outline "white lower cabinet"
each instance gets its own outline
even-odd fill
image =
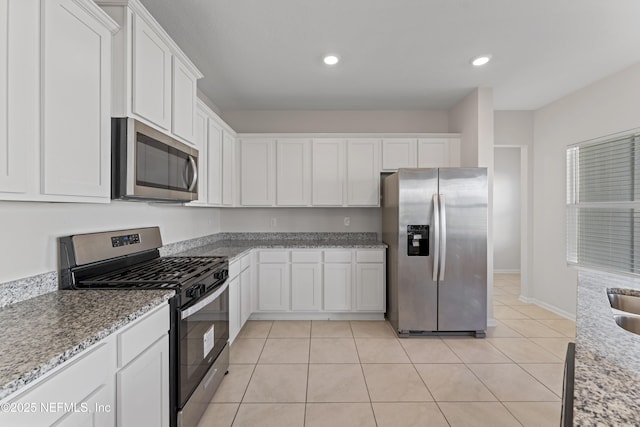
[[[318,311],[322,309],[322,305],[321,301],[322,295],[322,273],[320,264],[304,263],[293,263],[291,266],[291,309],[294,311]]]
[[[351,311],[351,306],[352,286],[351,288],[352,268],[351,263],[337,264],[339,263],[325,263],[324,268],[324,309],[327,311]]]
[[[252,281],[251,268],[247,266],[240,274],[240,329],[244,325],[253,311],[252,296],[253,292],[252,291]],[[250,257],[250,255],[245,255],[245,257]]]
[[[14,412],[0,411],[0,426],[62,426],[103,427],[116,425],[120,427],[150,425],[162,427],[169,425],[169,349],[168,334],[170,318],[169,305],[164,304],[84,351],[18,392],[2,400],[0,404],[22,410]]]
[[[356,300],[355,309],[359,311],[385,311],[384,264],[380,263],[364,263],[356,265]]]
[[[168,369],[169,363],[169,345],[168,334],[164,334],[161,338],[135,358],[132,362],[119,371],[116,376],[117,390],[117,426],[121,427],[151,425],[161,427],[169,427],[169,373]]]
[[[229,297],[229,338],[230,342],[233,342],[241,328],[240,323],[240,277],[235,277],[229,281],[228,287]]]
[[[102,427],[113,426],[113,416],[107,412],[107,407],[104,403],[111,398],[112,392],[112,388],[103,385],[93,392],[90,396],[83,400],[86,404],[88,408],[91,408],[95,410],[84,412],[80,411],[76,412],[72,412],[53,425],[56,427],[84,427],[88,426],[95,427]],[[114,408],[109,408],[112,412]]]
[[[258,318],[273,318],[274,313],[287,313],[288,318],[296,314],[302,318],[330,313],[340,316],[346,313],[354,315],[376,315],[384,313],[386,297],[385,280],[385,249],[355,249],[337,248],[320,250],[316,249],[266,250],[258,250],[257,289],[258,297],[257,314]]]
[[[251,270],[251,260],[252,256],[251,252],[239,258],[233,260],[229,265],[229,342],[233,343],[239,332],[253,311],[253,286]]]
[[[261,311],[288,311],[290,307],[289,301],[290,293],[289,263],[273,263],[271,264],[260,264],[258,268],[258,309]]]
[[[107,409],[102,413],[98,414],[93,411],[87,416],[89,423],[85,426],[115,425],[114,374],[116,360],[115,341],[111,339],[99,343],[91,349],[71,360],[39,382],[15,397],[8,399],[7,404],[15,406],[17,412],[5,411],[0,412],[0,425],[15,426],[35,426],[64,425],[74,425],[76,421],[84,421],[85,417],[78,418],[74,412],[74,408],[81,410],[86,399],[101,393],[101,389],[106,389],[106,400],[100,402]]]

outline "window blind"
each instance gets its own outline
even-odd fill
[[[567,262],[571,264],[621,273],[640,275],[640,132],[635,132],[578,144],[567,147]]]

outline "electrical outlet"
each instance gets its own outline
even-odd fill
[[[277,226],[277,219],[276,217],[272,217],[271,220],[271,226],[272,228],[276,228]]]
[[[350,217],[344,217],[344,226],[350,226]]]

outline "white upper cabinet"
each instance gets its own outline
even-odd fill
[[[111,52],[112,34],[118,30],[117,23],[90,0],[0,0],[0,200],[11,200],[99,202],[110,202],[110,117]]]
[[[460,140],[457,135],[450,135],[452,136],[432,137],[427,136],[418,138],[385,138],[382,142],[382,170],[390,172],[403,168],[457,167],[460,163]]]
[[[272,206],[275,201],[275,140],[271,139],[244,139],[240,141],[241,145],[241,206]]]
[[[204,77],[200,72],[138,0],[96,0],[99,5],[122,27],[113,40],[113,84],[111,114],[115,117],[132,116],[176,138],[193,144],[195,136],[196,86],[197,79]]]
[[[330,139],[314,139],[312,146],[312,204],[315,206],[341,206],[344,204],[345,184],[345,171],[346,141],[341,139]]]
[[[222,204],[223,177],[222,148],[223,131],[213,118],[208,118],[208,137],[207,168],[208,184],[207,188],[208,194],[208,203],[212,205],[218,206]]]
[[[348,141],[347,148],[347,204],[350,206],[379,206],[380,182],[380,140],[376,139],[356,139]]]
[[[459,166],[459,158],[460,140],[455,138],[422,138],[418,140],[418,167],[422,168],[439,167],[448,167]]]
[[[198,99],[196,107],[195,126],[195,141],[199,152],[198,171],[198,200],[190,203],[189,206],[223,206],[223,195],[225,195],[226,205],[232,205],[233,174],[234,148],[234,134],[222,119],[209,108],[205,103]]]
[[[223,206],[322,207],[345,207],[350,206],[379,207],[380,172],[392,172],[400,168],[433,167],[459,167],[460,141],[457,134],[416,134],[416,138],[388,138],[382,134],[347,134],[345,138],[329,138],[322,134],[277,135],[273,134],[239,134],[239,150],[233,150],[233,143],[223,138],[222,158]],[[234,193],[234,182],[238,182],[239,194]],[[240,171],[228,171],[236,166]]]
[[[109,96],[110,80],[111,32],[102,22],[94,18],[94,12],[80,2],[69,0],[42,1],[42,102],[41,106],[42,120],[42,192],[51,195],[96,197],[110,199],[110,100]]]
[[[278,206],[308,206],[311,202],[311,141],[307,139],[278,139],[276,147],[276,179],[277,183],[276,188],[276,202]]]
[[[194,141],[194,125],[195,111],[197,96],[197,77],[188,69],[178,57],[174,56],[173,61],[172,124],[172,130],[174,134],[183,138],[188,141]]]
[[[197,183],[198,193],[198,199],[190,204],[195,205],[202,205],[207,204],[208,198],[208,181],[207,177],[208,173],[208,118],[206,112],[198,105],[195,116],[195,128],[194,141],[199,153],[198,164],[198,179]]]
[[[234,186],[235,158],[235,147],[236,141],[235,136],[230,133],[226,130],[223,130],[222,149],[222,206],[234,206],[234,192],[235,184]]]
[[[392,139],[384,139],[382,143],[382,170],[387,171],[394,171],[400,168],[413,168],[417,167],[417,139],[407,138],[394,138]]]
[[[17,0],[0,0],[0,131],[0,180],[0,192],[23,193],[28,192],[29,165],[27,154],[27,142],[31,135],[34,149],[38,130],[29,120],[22,120],[19,124],[20,115],[15,115],[20,105],[25,105],[25,100],[32,99],[35,107],[37,96],[37,75],[33,75],[30,83],[28,77],[36,72],[37,46],[37,37],[25,37],[24,31],[37,33],[36,20],[29,20],[29,6],[26,2]],[[31,14],[36,17],[38,11],[35,7]],[[30,50],[36,54],[32,55],[25,54]],[[35,63],[29,64],[28,59],[32,59]],[[18,21],[21,25],[12,25]],[[37,108],[32,112],[37,114]]]
[[[139,16],[133,15],[133,22],[132,79],[133,85],[132,112],[160,127],[167,130],[171,130],[171,90],[172,56],[169,48],[155,31]]]

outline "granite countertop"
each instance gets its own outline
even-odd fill
[[[354,249],[358,248],[383,249],[387,247],[385,243],[375,240],[352,239],[354,240],[344,239],[269,239],[245,240],[233,239],[231,240],[223,240],[207,245],[191,249],[175,254],[177,256],[227,256],[230,261],[234,258],[239,256],[252,249],[282,249],[305,248],[343,248]]]
[[[0,308],[0,399],[5,398],[67,360],[166,301],[173,295],[173,291],[157,290],[60,290]]]
[[[0,296],[4,306],[0,309],[0,398],[5,398],[49,371],[167,300],[173,295],[173,291],[139,290],[57,290],[57,275],[53,272],[6,284]],[[213,242],[207,237],[168,245],[161,250],[162,256],[226,256],[231,260],[255,248],[372,248],[376,249],[387,248],[386,244],[376,240],[376,233],[227,233],[217,236]],[[33,292],[41,288],[47,293]],[[17,299],[25,295],[30,299]],[[35,286],[42,282],[47,286]]]
[[[640,336],[622,329],[615,322],[607,294],[607,289],[625,289],[616,292],[640,296],[640,279],[604,273],[579,271],[574,397],[574,425],[584,426],[619,425],[638,425],[640,418]]]

